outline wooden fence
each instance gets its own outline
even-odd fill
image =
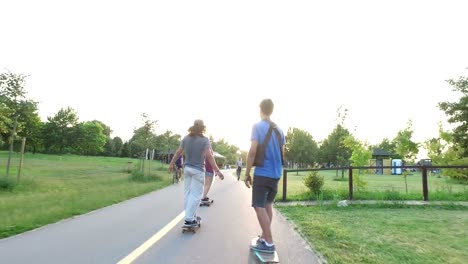
[[[427,172],[432,170],[439,169],[468,169],[468,165],[463,166],[377,166],[359,166],[355,167],[351,166],[347,167],[323,168],[311,169],[283,169],[283,188],[282,201],[287,201],[287,191],[288,173],[291,172],[319,171],[324,170],[343,170],[348,171],[348,199],[353,201],[353,170],[358,169],[374,169],[372,170],[388,168],[393,169],[416,169],[421,170],[422,174],[422,184],[423,200],[428,202],[429,198],[429,192],[427,176]]]

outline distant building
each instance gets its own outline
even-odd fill
[[[394,156],[394,154],[382,149],[378,148],[374,148],[372,156],[372,159],[370,160],[370,164],[369,166],[381,167],[386,166],[391,166],[391,162],[392,158],[390,157]],[[377,168],[375,171],[376,174],[391,174],[391,169],[389,168]]]

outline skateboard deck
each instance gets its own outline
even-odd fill
[[[186,226],[182,226],[182,233],[189,232],[196,233],[196,231],[199,227],[200,228],[201,225],[199,223],[197,226],[191,227]]]
[[[189,232],[196,233],[196,230],[201,227],[201,222],[200,220],[196,222],[198,223],[197,225],[192,227],[193,226],[187,226],[183,225],[182,228],[182,233]]]
[[[276,250],[274,253],[267,253],[258,251],[253,248],[256,244],[258,237],[256,237],[252,239],[250,246],[250,248],[254,253],[259,260],[263,263],[280,263],[279,261],[279,257]]]
[[[200,206],[210,206],[214,201],[215,200],[211,200],[209,201],[202,201],[200,204]]]

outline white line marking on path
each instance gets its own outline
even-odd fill
[[[163,228],[142,244],[132,252],[124,258],[117,263],[118,264],[129,264],[133,262],[134,261],[147,250],[166,234],[179,222],[184,218],[185,212],[186,211],[183,211],[170,222]]]

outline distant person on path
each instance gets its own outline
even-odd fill
[[[175,169],[177,172],[177,182],[179,182],[181,178],[182,174],[183,160],[183,155],[179,155],[181,156],[175,161]]]
[[[245,183],[248,188],[252,187],[252,206],[256,213],[258,221],[262,230],[262,234],[258,239],[254,249],[259,251],[271,253],[275,251],[271,227],[273,216],[273,210],[272,205],[278,189],[278,183],[282,173],[283,152],[285,143],[284,132],[269,119],[273,111],[274,105],[271,99],[264,99],[260,104],[260,113],[261,121],[253,125],[251,135],[251,145],[247,159],[245,177]],[[269,130],[270,126],[272,126],[271,138],[266,144],[263,166],[255,166],[253,181],[250,173],[254,163],[258,145],[262,144]]]
[[[242,158],[239,158],[237,162],[237,171],[236,169],[237,180],[239,181],[243,165],[242,162]]]
[[[213,183],[214,178],[215,174],[212,166],[206,159],[205,161],[205,181],[203,194],[203,198],[201,199],[201,203],[210,203],[211,199],[207,196]],[[210,146],[210,151],[213,156],[214,156],[214,153],[211,147]]]
[[[183,138],[179,147],[173,157],[170,163],[170,171],[174,170],[175,162],[181,155],[185,154],[184,175],[184,197],[185,219],[185,226],[190,227],[194,227],[198,225],[198,221],[202,219],[196,214],[203,194],[205,177],[205,159],[211,164],[216,174],[223,180],[224,176],[220,171],[211,152],[211,146],[208,138],[204,136],[206,128],[202,120],[195,120],[193,125],[188,130],[189,134]]]

